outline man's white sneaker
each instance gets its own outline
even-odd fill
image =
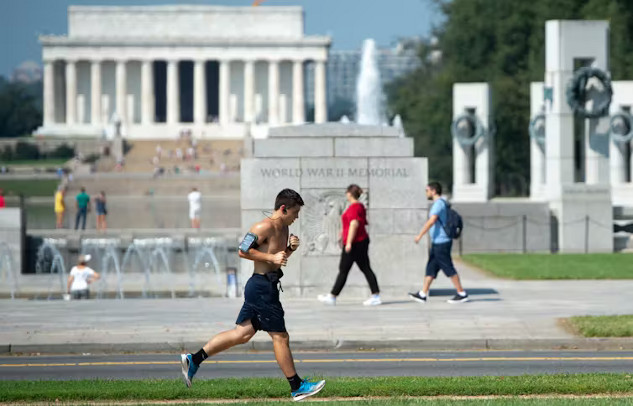
[[[363,302],[363,305],[368,306],[375,306],[383,304],[379,296],[373,296]]]
[[[331,305],[335,305],[336,303],[336,297],[330,294],[321,294],[317,296],[317,299],[321,302],[325,304]]]

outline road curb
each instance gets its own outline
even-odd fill
[[[593,338],[543,339],[482,339],[448,340],[336,340],[292,341],[291,346],[294,351],[450,351],[473,350],[574,350],[606,351],[615,350],[633,350],[633,338]],[[201,342],[141,342],[139,343],[84,343],[34,344],[0,344],[0,354],[52,354],[101,353],[105,354],[114,353],[145,353],[168,352],[176,353],[196,350],[200,348]],[[254,341],[247,344],[235,347],[229,351],[233,352],[272,351],[272,342],[262,341]]]

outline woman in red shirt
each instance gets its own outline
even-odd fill
[[[364,274],[369,284],[372,294],[370,298],[362,303],[369,306],[382,304],[379,293],[379,289],[376,277],[370,266],[370,261],[368,255],[368,248],[370,240],[365,227],[367,223],[365,207],[358,200],[363,191],[358,185],[352,184],[346,189],[346,196],[350,205],[345,211],[342,216],[342,227],[341,238],[343,247],[339,267],[339,273],[333,288],[330,294],[322,295],[318,295],[318,300],[324,303],[334,305],[337,297],[345,285],[349,271],[355,262]]]

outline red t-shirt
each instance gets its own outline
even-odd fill
[[[359,224],[353,243],[359,242],[365,240],[368,236],[365,226],[368,224],[366,218],[366,210],[362,203],[357,202],[350,205],[345,211],[342,216],[342,237],[343,245],[347,244],[347,240],[350,224],[352,220],[357,220]]]

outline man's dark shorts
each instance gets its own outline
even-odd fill
[[[426,269],[426,276],[436,278],[439,271],[441,269],[447,277],[451,277],[457,274],[451,256],[452,241],[447,243],[437,244],[432,244]]]
[[[279,299],[279,291],[278,287],[281,270],[275,272],[271,272],[266,275],[253,274],[246,284],[244,292],[244,297],[245,301],[237,319],[236,324],[240,324],[251,319],[251,323],[256,331],[262,330],[268,332],[286,332],[284,317],[285,313]]]

